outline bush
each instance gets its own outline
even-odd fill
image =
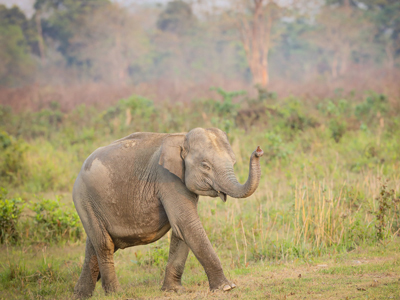
[[[5,241],[16,242],[18,239],[17,225],[23,209],[24,205],[21,204],[22,200],[18,198],[7,199],[6,197],[8,193],[6,189],[0,187],[0,243],[4,243]]]
[[[265,139],[265,144],[263,145],[266,156],[271,160],[276,159],[274,158],[282,159],[286,159],[291,152],[283,141],[280,135],[273,132],[267,132],[265,135],[266,141]]]
[[[355,107],[355,114],[358,119],[363,120],[369,123],[372,121],[375,116],[379,116],[385,114],[389,111],[389,103],[387,97],[384,95],[375,93],[371,93],[366,99],[365,101]]]
[[[219,87],[217,88],[213,87],[209,90],[214,90],[222,97],[223,101],[221,102],[214,102],[214,110],[219,116],[232,117],[236,116],[237,112],[237,111],[240,106],[239,104],[235,104],[232,102],[234,98],[245,94],[247,92],[243,91],[238,91],[228,92]]]
[[[400,199],[396,198],[395,191],[387,189],[387,182],[381,183],[381,186],[379,195],[376,199],[378,205],[378,209],[375,213],[376,217],[376,229],[377,239],[380,240],[385,239],[391,232],[391,230],[387,228],[390,220],[392,223],[391,229],[397,231],[400,227],[399,221],[400,205]]]
[[[342,122],[337,119],[331,119],[329,123],[329,130],[330,128],[332,138],[337,142],[339,142],[341,138],[342,138],[346,131],[347,127],[345,122]]]
[[[37,202],[31,203],[30,209],[35,213],[34,220],[38,227],[37,231],[46,238],[58,241],[64,238],[71,238],[77,240],[81,238],[82,234],[82,229],[78,214],[74,211],[62,205],[61,206],[59,196],[55,200],[45,199],[38,200]]]
[[[21,171],[23,170],[25,160],[24,155],[28,148],[26,143],[22,140],[17,140],[4,131],[0,131],[0,178],[2,178],[10,183],[17,181],[18,179],[21,180],[23,176]]]

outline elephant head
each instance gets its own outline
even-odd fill
[[[196,128],[185,134],[177,134],[169,135],[162,143],[159,164],[180,178],[191,192],[200,195],[214,197],[218,196],[225,202],[227,195],[236,198],[246,198],[253,194],[259,184],[261,173],[259,158],[263,155],[263,151],[259,147],[251,154],[250,161],[249,175],[245,184],[240,184],[237,180],[233,170],[233,166],[236,162],[234,154],[228,141],[227,135],[222,131],[216,128],[202,129],[204,128]]]

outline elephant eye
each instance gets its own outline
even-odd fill
[[[204,169],[209,170],[212,168],[207,164],[209,163],[203,162],[201,164]]]

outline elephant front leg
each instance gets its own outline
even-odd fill
[[[210,290],[222,290],[227,291],[236,287],[236,285],[229,281],[224,274],[221,263],[208,238],[197,213],[197,198],[193,199],[183,197],[175,194],[171,202],[166,199],[162,202],[165,209],[174,234],[185,242],[205,269],[209,282]]]
[[[181,282],[181,278],[184,270],[186,260],[189,252],[189,248],[183,240],[181,240],[172,230],[172,235],[170,245],[169,256],[167,265],[165,275],[164,283],[161,290],[168,291],[173,291],[177,292],[183,289]]]
[[[236,285],[227,279],[224,274],[221,263],[207,236],[205,231],[196,213],[197,218],[194,222],[192,221],[185,225],[181,226],[185,242],[189,245],[190,248],[205,270],[209,281],[209,286],[211,291],[219,290],[228,291],[236,287]]]

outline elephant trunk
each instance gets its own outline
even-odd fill
[[[245,184],[240,184],[237,180],[232,168],[222,176],[223,179],[219,181],[218,185],[220,186],[221,192],[234,198],[244,198],[248,197],[254,193],[258,186],[260,179],[261,175],[260,158],[263,154],[263,152],[259,146],[252,154],[250,158],[249,175],[247,180]]]

